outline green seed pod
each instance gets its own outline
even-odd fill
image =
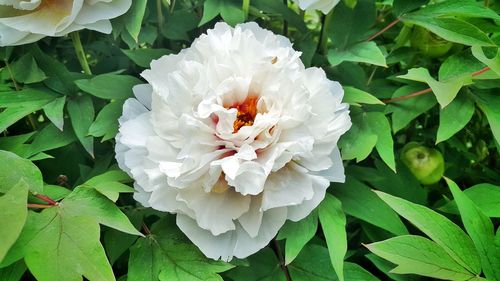
[[[410,40],[412,47],[420,51],[422,55],[432,58],[436,58],[441,57],[448,53],[454,44],[451,42],[445,40],[424,28],[418,26],[414,26],[412,34]]]
[[[429,148],[421,145],[415,142],[412,142],[405,145],[401,154],[401,160],[418,180],[422,185],[431,185],[438,182],[443,177],[444,171],[444,160],[442,154],[438,150]]]

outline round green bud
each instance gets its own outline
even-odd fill
[[[431,32],[419,26],[414,26],[410,39],[411,45],[413,48],[419,50],[421,54],[427,57],[434,58],[442,57],[450,51],[454,44],[451,42],[445,40]]]
[[[438,150],[426,147],[414,142],[406,144],[401,153],[401,161],[407,166],[411,172],[418,180],[422,185],[431,185],[438,182],[444,176],[444,160],[442,154]]]

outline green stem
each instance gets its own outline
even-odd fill
[[[9,62],[7,61],[9,60],[4,60],[6,67],[9,73],[11,79],[13,83],[16,90],[16,91],[20,91],[21,89],[15,78],[13,73]],[[28,121],[30,124],[33,130],[36,130],[37,128],[37,123],[35,118],[33,114],[32,113],[27,116],[28,117]]]
[[[79,33],[76,31],[69,34],[72,40],[75,51],[76,54],[80,64],[85,74],[91,75],[92,73],[89,66],[86,56],[85,52],[82,45]]]
[[[321,54],[327,54],[328,44],[328,36],[329,28],[331,21],[333,17],[333,11],[332,9],[325,17],[323,21],[320,38],[319,46],[319,50]]]
[[[243,0],[242,7],[243,13],[244,11],[245,19],[248,19],[249,12],[250,0]]]

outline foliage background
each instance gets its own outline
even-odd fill
[[[130,11],[113,21],[113,35],[102,35],[87,30],[79,33],[91,69],[83,72],[73,44],[75,35],[59,38],[46,38],[37,43],[0,49],[0,57],[4,64],[0,72],[0,222],[0,280],[82,280],[82,276],[90,280],[386,280],[500,280],[500,233],[498,229],[500,213],[500,54],[497,49],[500,42],[500,2],[465,0],[343,0],[327,15],[301,11],[291,2],[275,0],[134,0]],[[222,19],[232,25],[246,21],[256,21],[262,26],[289,37],[300,52],[305,66],[321,66],[331,79],[339,81],[345,88],[345,102],[350,102],[353,127],[339,143],[346,164],[347,182],[330,186],[327,197],[317,210],[301,222],[287,223],[270,245],[247,259],[225,263],[208,260],[178,231],[172,216],[138,206],[132,198],[131,179],[118,169],[114,160],[113,146],[123,101],[132,96],[131,86],[142,83],[139,73],[149,66],[151,60],[186,48],[194,39]]]

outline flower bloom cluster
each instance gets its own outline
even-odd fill
[[[0,46],[8,46],[25,44],[35,42],[47,36],[63,36],[71,32],[83,29],[89,29],[105,33],[110,33],[112,29],[109,19],[114,18],[123,14],[131,7],[131,0],[0,0]]]
[[[327,14],[341,1],[339,0],[294,0],[299,6],[302,10],[320,10],[322,13]]]
[[[141,74],[149,83],[134,87],[135,97],[125,101],[116,142],[116,157],[120,167],[135,179],[135,199],[144,205],[158,210],[177,214],[176,224],[207,257],[229,261],[233,257],[244,258],[266,246],[287,220],[298,221],[307,216],[322,200],[331,181],[344,182],[344,168],[337,145],[338,138],[351,127],[348,105],[342,103],[343,91],[339,83],[328,80],[322,68],[305,68],[289,39],[261,28],[255,23],[240,24],[233,28],[224,23],[219,23],[195,40],[192,45],[178,54],[165,56],[151,63],[151,68]]]

